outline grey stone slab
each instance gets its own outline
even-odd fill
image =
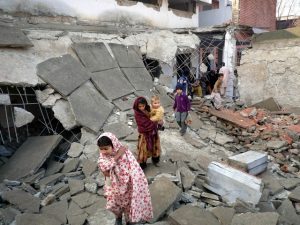
[[[65,194],[66,193],[70,191],[69,185],[64,183],[60,183],[56,185],[51,189],[53,189],[51,193],[51,194],[55,195],[56,198],[58,198]]]
[[[61,225],[61,222],[50,216],[41,214],[35,214],[26,213],[16,216],[16,225]]]
[[[108,99],[109,99],[113,100],[124,96],[130,94],[134,92],[134,88],[133,87],[125,77],[122,71],[118,68],[113,68],[115,69],[111,69],[99,72],[93,73],[91,76],[92,80],[94,83],[97,89]]]
[[[70,103],[68,101],[64,100],[61,99],[61,100],[56,101],[55,105],[52,108],[52,109],[54,113],[54,117],[60,121],[63,126],[66,130],[70,130],[77,126],[77,125],[74,114],[73,113],[71,109]]]
[[[126,111],[132,109],[135,99],[133,98],[119,98],[121,99],[117,99],[113,101],[113,104],[122,111]]]
[[[71,158],[67,159],[64,163],[64,166],[62,170],[62,173],[68,173],[76,171],[76,170],[78,166],[80,161],[79,158]]]
[[[7,94],[0,94],[0,105],[10,105],[11,103],[10,96]]]
[[[118,66],[118,65],[114,58],[111,55],[106,47],[104,43],[76,43],[72,45],[72,47],[78,56],[85,67],[91,72],[96,72],[110,69],[119,67]]]
[[[289,199],[285,199],[277,210],[280,215],[281,215],[279,219],[280,223],[278,224],[285,224],[298,225],[300,220],[300,215],[297,215],[296,211],[292,203]]]
[[[294,188],[298,185],[300,185],[300,178],[286,178],[282,179],[279,181],[282,186],[286,189],[289,190]]]
[[[16,127],[21,127],[27,124],[32,122],[34,118],[34,115],[30,112],[29,112],[22,108],[16,107],[14,107],[14,123]]]
[[[273,140],[275,141],[268,141],[267,143],[267,147],[270,149],[279,149],[283,147],[288,145],[289,144],[285,141],[277,140]]]
[[[24,47],[22,48],[31,47],[34,45],[32,43],[22,31],[16,28],[12,27],[4,26],[0,26],[0,47],[8,47],[17,48]]]
[[[83,160],[82,165],[82,170],[85,176],[85,177],[89,177],[90,176],[95,172],[97,171],[98,167],[98,163],[87,159],[85,160]]]
[[[141,53],[138,47],[139,46],[128,46],[116,44],[111,43],[113,44],[109,44],[109,46],[111,49],[120,67],[122,68],[126,67],[129,68],[131,67],[140,68],[144,67],[144,63],[143,62]]]
[[[266,212],[264,213],[252,213],[236,214],[233,218],[231,225],[254,225],[252,224],[259,225],[277,225],[277,223],[279,216],[277,213],[273,212]]]
[[[126,125],[122,123],[112,123],[114,124],[109,124],[103,127],[104,132],[110,132],[115,134],[117,138],[119,138],[121,139],[126,137],[134,132],[134,130]]]
[[[174,203],[176,201],[177,201],[180,196],[182,191],[174,184],[166,178],[165,177],[161,177],[161,178],[155,181],[151,184],[149,188],[151,196],[152,201],[153,213],[153,218],[150,223],[156,222],[159,218],[163,217],[170,208]]]
[[[113,108],[113,105],[102,97],[100,93],[96,89],[93,84],[89,81],[84,84],[72,93],[69,97],[69,101],[73,110],[76,120],[79,124],[92,130],[95,132],[98,132],[111,113]]]
[[[57,135],[53,135],[51,136],[47,136],[29,137],[15,153],[9,160],[7,163],[0,168],[0,182],[5,178],[11,180],[17,180],[24,177],[34,173],[42,166],[45,161],[50,155],[53,150],[59,143],[63,136]],[[28,163],[28,158],[30,155],[30,163]]]
[[[295,202],[300,202],[300,186],[299,186],[296,188],[290,193],[288,197],[289,197],[289,199]]]
[[[63,200],[65,201],[56,202],[51,204],[51,205],[43,207],[41,210],[41,213],[45,215],[47,215],[52,218],[54,218],[59,221],[63,224],[65,224],[67,223],[67,219],[66,215],[68,208],[68,204],[67,200]]]
[[[263,186],[262,180],[253,176],[231,167],[227,165],[216,162],[211,162],[208,167],[207,178],[207,184],[208,184],[207,188],[213,192],[218,194],[218,195],[222,196],[222,199],[229,203],[234,203],[238,199],[239,199],[248,203],[257,204],[261,198]]]
[[[100,208],[104,209],[106,206],[106,199],[104,197],[100,197],[99,200],[92,205],[88,207],[84,208],[84,210],[88,215],[92,215],[96,213],[99,208]]]
[[[255,151],[247,151],[247,152],[228,157],[229,165],[240,168],[246,171],[248,171],[262,164],[265,164],[267,161],[267,155],[268,154]]]
[[[63,167],[63,163],[62,163],[55,161],[50,161],[47,165],[47,169],[45,175],[45,176],[49,176],[59,172],[62,168]]]
[[[105,209],[101,208],[99,208],[95,213],[95,214],[89,217],[88,218],[88,224],[91,225],[98,225],[102,224],[111,225],[115,224],[115,217],[113,213]]]
[[[90,78],[90,74],[86,70],[78,61],[71,56],[72,55],[67,54],[59,57],[49,59],[37,65],[37,75],[43,80],[53,87],[57,91],[65,97],[69,95],[77,88]]]
[[[270,190],[270,194],[272,195],[276,195],[278,193],[284,190],[283,186],[280,183],[278,179],[276,179],[270,171],[266,171],[266,172],[261,174],[261,177],[266,187]]]
[[[68,154],[69,157],[71,157],[75,158],[80,156],[83,151],[84,147],[84,146],[79,143],[73,142],[70,147],[70,149],[69,149],[67,154]]]
[[[68,212],[67,213],[67,217],[69,217],[71,215],[79,215],[84,213],[84,210],[79,207],[74,201],[71,201],[69,204]]]
[[[75,215],[70,215],[68,216],[68,220],[69,224],[74,225],[81,225],[85,224],[85,222],[87,219],[88,218],[88,214],[86,213],[81,213],[83,214]]]
[[[173,225],[201,225],[221,225],[215,216],[210,212],[200,208],[189,205],[186,205],[182,207],[174,211],[174,212],[169,215],[168,219],[171,223]]]
[[[233,217],[235,213],[235,210],[233,208],[223,207],[214,207],[216,208],[212,208],[211,212],[217,217],[221,224],[222,225],[230,225]]]
[[[274,97],[273,99],[272,97],[257,103],[249,107],[251,107],[262,108],[266,109],[270,111],[280,111],[281,109],[280,105],[274,100]]]
[[[45,177],[39,181],[39,185],[42,186],[51,186],[55,185],[58,181],[62,180],[64,176],[62,173],[59,173],[55,174]]]
[[[151,75],[149,73],[146,68],[122,68],[122,70],[129,81],[137,91],[142,90],[149,90],[153,87],[153,83]],[[149,98],[151,96],[150,94]]]
[[[77,195],[72,197],[72,199],[75,203],[79,205],[80,208],[85,208],[93,204],[98,201],[99,197],[97,195],[88,193],[86,192],[82,192],[84,193],[81,193]]]
[[[39,211],[40,204],[41,200],[39,198],[35,197],[28,193],[20,190],[11,190],[13,191],[8,191],[3,193],[2,196],[3,199],[14,205],[23,212],[38,213]]]
[[[181,177],[182,184],[184,191],[186,191],[190,189],[193,185],[195,181],[196,176],[192,171],[185,167],[183,167],[179,168],[179,169]]]
[[[16,215],[20,214],[21,212],[18,210],[11,207],[7,207],[9,208],[0,209],[0,217],[3,223],[6,224],[11,224],[15,219]]]

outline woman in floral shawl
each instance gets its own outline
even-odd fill
[[[149,157],[152,157],[152,162],[156,165],[159,161],[161,148],[160,145],[160,141],[157,128],[157,122],[151,121],[150,118],[150,107],[147,101],[144,97],[138,97],[135,101],[133,106],[135,119],[138,127],[139,136],[138,139],[138,144],[137,148],[138,150],[138,154],[137,159],[143,170],[147,166],[146,162]]]
[[[106,208],[111,211],[116,215],[116,220],[115,225],[122,225],[122,215],[124,212],[127,225],[134,223],[149,221],[153,218],[153,213],[150,194],[149,192],[147,180],[141,168],[132,153],[123,145],[119,141],[112,133],[105,132],[98,139],[98,144],[100,151],[100,156],[98,160],[98,164],[100,169],[104,174],[107,181],[104,188],[104,192],[107,202]]]

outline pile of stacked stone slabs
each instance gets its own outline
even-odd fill
[[[70,103],[77,122],[83,126],[88,128],[94,131],[94,132],[98,132],[105,122],[112,111],[114,106],[103,97],[94,86],[90,81],[88,81],[73,92],[68,98]]]
[[[32,43],[22,31],[13,27],[4,26],[0,26],[0,47],[14,47],[18,48],[23,47],[23,48],[32,47],[33,45]]]
[[[143,64],[142,56],[137,46],[129,46],[114,44],[109,44],[110,47],[121,69],[122,70],[129,81],[137,91],[142,90],[147,90],[151,88],[153,83],[151,75],[149,73],[145,67],[144,62]]]
[[[57,135],[50,136],[45,136],[29,137],[15,153],[9,160],[8,162],[1,167],[0,172],[0,183],[4,179],[14,180],[18,180],[27,176],[32,175],[40,168],[61,140],[63,136]]]
[[[68,54],[62,56],[49,59],[37,65],[37,75],[51,86],[63,96],[66,97],[69,95],[77,88],[89,79],[90,79],[90,75],[80,63],[70,55]]]
[[[268,161],[267,163],[268,158],[266,153],[262,153],[255,151],[247,151],[247,152],[229,157],[228,160],[230,166],[236,167],[252,175],[256,175],[266,170],[267,169]]]

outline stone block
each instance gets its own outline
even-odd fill
[[[47,177],[45,177],[39,181],[39,185],[42,186],[52,186],[56,184],[57,182],[62,180],[64,176],[62,173],[57,173],[52,175],[51,175]]]
[[[56,101],[55,105],[52,108],[52,109],[54,113],[54,117],[60,121],[63,126],[66,130],[70,130],[77,126],[77,124],[69,102],[61,99],[61,100]]]
[[[16,225],[61,225],[61,222],[57,220],[51,216],[41,214],[37,214],[23,213],[25,214],[17,215],[16,218]]]
[[[90,176],[95,172],[97,171],[98,167],[98,163],[87,159],[85,160],[83,160],[82,165],[82,170],[85,176],[85,177],[89,177]]]
[[[122,139],[128,136],[134,132],[134,130],[126,125],[122,123],[111,123],[113,124],[109,124],[103,127],[104,132],[110,132],[114,134],[115,134],[118,139]]]
[[[135,99],[133,98],[119,98],[121,99],[117,99],[113,101],[113,104],[122,111],[124,111],[132,109],[134,102]]]
[[[229,157],[228,159],[229,165],[241,169],[246,172],[247,172],[252,175],[255,175],[260,173],[266,169],[267,167],[267,154],[254,151],[247,151],[247,152]]]
[[[279,216],[277,213],[273,212],[266,212],[264,213],[252,213],[236,214],[233,218],[231,225],[254,225],[252,224],[259,225],[277,225],[277,223]]]
[[[83,126],[88,128],[94,131],[94,132],[98,132],[111,113],[113,108],[113,105],[103,98],[90,81],[84,84],[72,93],[69,97],[69,101],[71,105],[74,114],[77,122]]]
[[[27,37],[21,30],[14,27],[2,26],[0,26],[0,47],[5,47],[20,48],[32,47],[33,45],[32,43]]]
[[[74,142],[73,142],[70,147],[70,149],[69,149],[67,154],[68,154],[69,157],[71,157],[75,158],[80,156],[83,151],[84,147],[84,146],[78,143]]]
[[[153,218],[151,221],[152,223],[155,222],[166,214],[166,213],[171,207],[179,198],[182,191],[174,184],[166,178],[162,177],[151,184],[149,188],[152,201],[153,211]]]
[[[6,207],[8,208],[0,209],[0,217],[3,223],[6,224],[11,224],[15,219],[16,215],[20,214],[21,212],[18,210],[11,207]]]
[[[293,190],[289,195],[290,196],[288,196],[291,201],[296,202],[300,202],[300,186],[299,186]]]
[[[37,65],[37,75],[43,80],[53,87],[57,91],[65,97],[69,95],[77,88],[89,79],[90,75],[80,63],[71,56],[72,55],[67,54],[59,57],[49,59]]]
[[[169,215],[168,219],[172,225],[220,225],[220,224],[216,217],[210,212],[200,208],[188,205],[185,205],[176,210],[172,213]]]
[[[0,181],[6,178],[10,180],[17,180],[24,177],[35,173],[42,166],[45,161],[50,155],[54,149],[59,143],[63,136],[57,135],[53,135],[51,136],[47,136],[29,137],[15,153],[9,160],[7,163],[0,168]],[[28,156],[30,156],[30,163],[28,163]]]
[[[275,99],[271,97],[271,98],[266,99],[260,102],[256,103],[250,107],[262,108],[266,109],[270,111],[280,111],[281,109],[280,105],[274,100]]]
[[[279,219],[280,223],[278,224],[290,224],[294,225],[299,224],[300,219],[300,215],[297,215],[296,211],[292,203],[289,199],[285,199],[277,210],[280,215],[281,215]]]
[[[114,68],[116,69],[111,69],[99,72],[93,73],[91,76],[92,80],[95,85],[96,88],[108,99],[113,100],[125,96],[134,92],[134,88],[133,87],[125,77],[121,70],[118,68]]]
[[[64,166],[62,170],[62,173],[68,173],[76,171],[77,168],[79,164],[80,160],[77,158],[72,158],[70,159],[71,158],[67,159],[64,163]]]
[[[45,176],[49,176],[57,173],[62,169],[63,165],[64,164],[56,161],[50,161],[47,165],[47,169],[45,173]]]
[[[10,105],[11,103],[10,96],[7,94],[0,94],[0,105]]]
[[[190,189],[193,185],[195,181],[196,177],[196,176],[192,171],[185,167],[183,167],[179,168],[179,169],[181,177],[181,180],[184,191],[186,191]]]
[[[232,219],[235,213],[235,210],[233,208],[223,207],[214,207],[216,208],[212,208],[211,211],[218,219],[220,221],[221,225],[230,225],[232,221]]]
[[[115,217],[113,213],[105,209],[101,208],[99,208],[92,216],[88,217],[88,224],[91,225],[100,225],[104,224],[111,225],[115,224]]]
[[[66,224],[67,222],[66,211],[67,213],[68,208],[68,204],[67,200],[63,200],[65,201],[56,202],[51,204],[51,205],[43,207],[41,210],[41,213],[45,215],[47,215],[52,218],[54,218],[59,221],[63,224]]]
[[[34,116],[31,112],[29,112],[22,108],[16,107],[14,107],[14,122],[16,127],[21,127],[27,124],[32,122],[35,117]]]
[[[118,65],[114,58],[111,55],[106,47],[104,43],[76,43],[72,45],[72,47],[78,56],[80,60],[87,69],[91,72],[96,72],[110,69],[119,67],[118,66]]]
[[[91,205],[98,201],[99,197],[97,195],[88,193],[87,192],[83,192],[83,193],[78,194],[72,197],[72,200],[77,204],[78,204],[79,207],[82,208],[82,209]]]
[[[70,194],[73,195],[74,195],[83,191],[84,189],[84,182],[82,180],[70,179],[69,178],[68,182],[70,189]]]
[[[122,68],[122,70],[129,81],[137,91],[148,90],[150,90],[153,86],[152,78],[146,68]],[[150,97],[151,96],[150,92],[149,94],[144,95],[138,95],[141,96],[146,96]]]
[[[118,63],[121,68],[141,68],[145,67],[143,61],[141,53],[138,46],[128,46],[116,44],[109,44],[109,46],[111,49]]]
[[[35,197],[28,193],[20,190],[14,190],[10,191],[7,191],[2,193],[2,198],[11,204],[15,205],[15,206],[23,212],[36,213],[40,212],[39,211],[41,201],[39,198]]]
[[[240,200],[256,205],[259,201],[261,197],[262,193],[263,185],[262,180],[253,176],[231,167],[217,162],[213,162],[208,165],[207,180],[207,188],[213,192],[218,194],[218,195],[222,196],[222,199],[229,203],[234,203],[238,197]]]

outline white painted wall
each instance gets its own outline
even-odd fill
[[[191,18],[182,17],[175,15],[172,11],[168,9],[168,1],[164,0],[160,10],[156,10],[141,3],[140,2],[132,6],[121,6],[117,4],[116,0],[0,0],[0,9],[1,9],[7,12],[14,12],[18,11],[25,12],[35,15],[58,15],[76,17],[80,19],[103,22],[110,22],[123,23],[133,25],[138,25],[136,24],[165,28],[173,28],[194,27],[198,27],[198,13],[194,14]]]

